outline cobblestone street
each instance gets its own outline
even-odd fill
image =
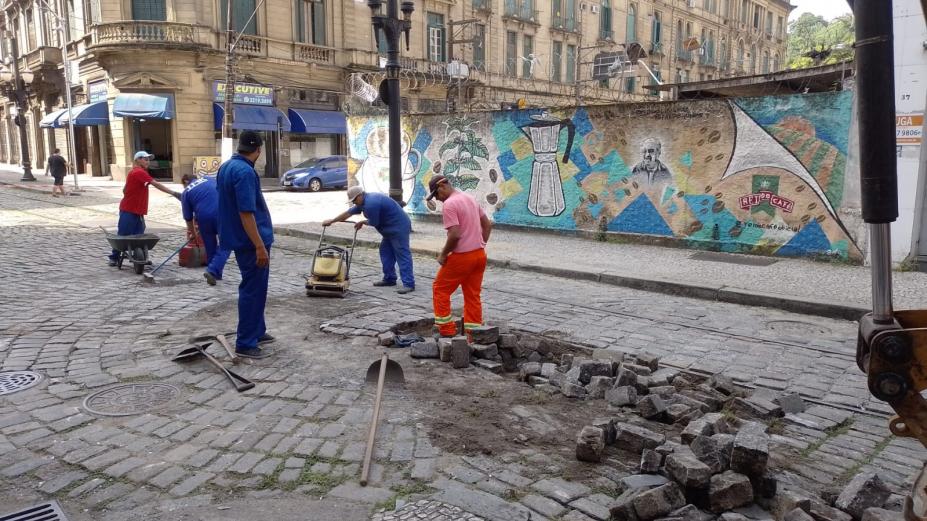
[[[0,371],[35,371],[44,378],[31,388],[0,397],[0,513],[56,498],[72,520],[177,519],[362,520],[372,519],[605,520],[622,478],[634,471],[616,457],[598,466],[575,461],[576,432],[598,415],[622,415],[600,402],[579,402],[534,390],[523,382],[476,368],[455,371],[435,360],[413,360],[405,349],[390,349],[390,356],[405,368],[407,387],[386,391],[370,487],[359,487],[358,481],[374,394],[364,383],[365,370],[379,355],[376,334],[425,324],[432,318],[430,284],[437,266],[433,259],[416,257],[417,291],[406,296],[370,284],[380,278],[377,251],[358,248],[352,273],[352,291],[346,299],[308,299],[303,283],[314,242],[279,235],[272,251],[268,327],[276,337],[272,357],[233,367],[258,385],[240,395],[205,360],[181,364],[169,360],[193,335],[234,332],[238,273],[233,257],[219,286],[207,287],[200,270],[181,268],[172,260],[147,284],[129,270],[106,267],[107,246],[99,227],[115,225],[114,198],[92,192],[61,205],[44,196],[0,185]],[[664,365],[699,376],[723,373],[751,389],[798,392],[810,406],[805,413],[787,415],[771,432],[772,465],[782,486],[813,490],[840,483],[865,470],[875,470],[896,494],[904,494],[925,457],[918,443],[889,435],[887,406],[871,398],[855,361],[856,323],[661,294],[492,267],[484,280],[484,317],[493,324],[594,350],[659,355]],[[162,237],[154,251],[155,265],[184,242],[175,201],[153,196],[149,229]],[[132,385],[150,382],[165,384],[156,394],[138,395]],[[89,412],[97,404],[127,415],[115,416]],[[87,399],[97,391],[112,389],[108,395]]]

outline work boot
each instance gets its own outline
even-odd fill
[[[406,294],[414,291],[416,289],[413,287],[403,286],[397,290],[398,295],[399,294]]]
[[[110,258],[108,260],[108,266],[113,267],[117,266],[117,260]]]
[[[211,273],[209,271],[205,271],[204,273],[204,277],[208,285],[212,286],[216,286],[217,281],[216,277]]]
[[[390,281],[382,280],[373,283],[374,288],[375,287],[382,287],[395,286],[397,282],[393,281]]]
[[[258,344],[263,344],[273,342],[276,340],[274,336],[268,333],[264,333],[258,340]]]

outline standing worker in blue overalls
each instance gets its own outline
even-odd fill
[[[182,214],[187,226],[187,239],[195,239],[198,231],[206,251],[207,266],[204,276],[208,284],[214,286],[217,280],[221,280],[226,262],[230,254],[228,250],[218,247],[218,205],[219,198],[216,181],[212,178],[206,176],[198,178],[191,174],[185,174],[182,178],[182,183],[185,188],[181,195]],[[196,222],[194,226],[194,217]]]
[[[397,260],[403,286],[396,291],[401,295],[414,291],[415,287],[412,259],[410,248],[411,221],[400,205],[385,194],[373,192],[367,193],[359,186],[353,186],[347,190],[348,201],[354,206],[333,219],[324,221],[322,226],[329,226],[333,223],[344,221],[354,215],[363,213],[367,220],[355,223],[355,228],[359,230],[365,223],[373,226],[383,237],[379,250],[384,278],[380,281],[374,282],[373,286],[395,286],[397,282],[396,269]]]
[[[261,191],[260,179],[253,166],[261,153],[263,142],[259,134],[253,131],[243,131],[239,138],[237,153],[220,166],[217,177],[218,197],[218,222],[220,247],[234,252],[241,274],[241,282],[239,286],[238,317],[236,352],[239,356],[250,358],[263,358],[269,355],[257,345],[273,341],[274,337],[267,333],[264,316],[269,279],[269,251],[274,240],[270,213]]]

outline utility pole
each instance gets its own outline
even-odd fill
[[[382,0],[367,0],[368,7],[371,9],[375,38],[378,47],[381,30],[386,39],[387,47],[386,79],[380,87],[381,96],[388,106],[389,160],[389,179],[390,183],[389,196],[401,205],[403,204],[402,173],[401,109],[400,83],[399,78],[401,67],[399,60],[400,48],[400,36],[404,34],[408,51],[411,26],[411,16],[414,10],[414,2],[410,0],[403,0],[401,8],[403,19],[399,18],[399,0],[387,0],[386,15],[381,12]],[[387,95],[383,98],[384,90]]]
[[[10,41],[11,58],[10,65],[13,74],[14,90],[14,95],[16,99],[17,114],[14,119],[14,123],[19,127],[19,132],[21,152],[21,161],[23,169],[23,175],[20,181],[29,182],[33,182],[37,179],[32,175],[27,131],[26,127],[27,121],[25,115],[27,109],[26,104],[26,95],[24,90],[25,86],[20,73],[18,61],[19,56],[17,39],[11,31],[5,31],[5,35]]]
[[[224,115],[222,131],[222,159],[226,160],[232,155],[233,149],[232,139],[234,118],[233,117],[235,89],[234,63],[235,43],[233,40],[233,0],[226,0],[227,5],[226,14],[227,18],[226,23],[226,43],[227,47],[226,60],[226,74],[224,106]]]

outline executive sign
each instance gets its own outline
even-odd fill
[[[235,83],[235,95],[232,101],[237,104],[272,106],[274,105],[274,93],[272,87],[255,84],[245,83]],[[213,84],[213,99],[217,102],[224,102],[226,93],[226,82],[216,81]]]

